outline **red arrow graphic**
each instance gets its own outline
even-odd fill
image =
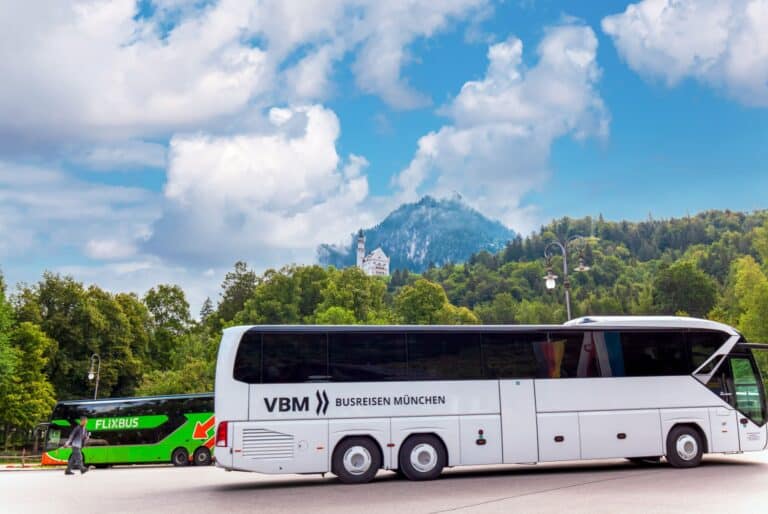
[[[215,422],[214,415],[209,418],[203,423],[197,422],[194,428],[192,437],[195,439],[208,439],[208,431],[214,426]]]
[[[206,441],[203,445],[204,446],[208,448],[210,450],[212,449],[215,443],[215,437],[212,437]]]

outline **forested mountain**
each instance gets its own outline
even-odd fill
[[[494,252],[500,250],[515,234],[498,221],[491,220],[462,202],[458,196],[448,199],[436,199],[426,196],[416,203],[402,205],[390,214],[377,226],[364,230],[366,241],[366,252],[381,247],[391,260],[390,269],[407,269],[412,272],[422,272],[429,266],[464,262],[471,254],[483,250]],[[339,268],[355,265],[356,232],[351,236],[349,245],[341,247],[325,244],[318,247],[318,260],[321,265],[332,265]]]
[[[223,280],[219,302],[206,302],[198,320],[194,320],[181,287],[160,284],[143,295],[107,292],[94,285],[87,287],[69,277],[46,272],[38,283],[25,286],[9,297],[0,277],[0,426],[7,444],[45,418],[54,400],[89,396],[93,390],[86,378],[91,354],[98,353],[103,360],[99,396],[207,391],[212,389],[215,356],[222,327],[238,324],[265,323],[373,324],[386,323],[446,324],[473,323],[561,323],[566,320],[561,279],[553,292],[544,288],[544,249],[548,242],[583,235],[582,244],[571,243],[571,263],[581,258],[590,270],[571,273],[573,316],[596,314],[685,314],[716,319],[735,326],[753,341],[768,341],[768,211],[749,213],[711,211],[678,219],[617,222],[586,218],[556,220],[527,237],[516,236],[497,252],[482,251],[470,255],[466,263],[430,267],[421,275],[397,268],[390,278],[368,277],[355,267],[288,266],[258,274],[239,261]],[[551,263],[554,273],[561,275],[562,257],[556,256]],[[768,363],[762,361],[764,376],[768,376]]]

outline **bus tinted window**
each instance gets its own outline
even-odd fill
[[[692,372],[691,360],[688,354],[685,342],[685,334],[681,332],[621,332],[621,343],[624,361],[625,376],[650,376],[673,375],[686,375]]]
[[[700,367],[718,348],[724,344],[728,337],[727,335],[719,332],[712,332],[699,331],[695,332],[690,332],[685,335],[691,352],[692,363],[691,372]]]
[[[261,334],[257,332],[253,332],[249,331],[244,334],[239,345],[234,364],[233,379],[248,383],[257,383],[261,382],[261,359],[262,353]]]
[[[550,340],[533,344],[539,366],[539,376],[547,378],[562,378],[593,377],[600,376],[594,344],[594,338],[592,332],[554,332],[550,334]]]
[[[482,349],[485,378],[536,378],[538,374],[538,367],[533,347],[534,344],[546,341],[547,337],[546,333],[536,334],[496,333],[487,333],[482,335]]]
[[[406,375],[407,367],[405,334],[399,333],[358,333],[347,332],[329,334],[329,374],[334,381],[382,381],[403,379]]]
[[[327,378],[327,342],[325,334],[301,333],[263,333],[262,337],[263,359],[263,383],[293,383],[304,382]]]
[[[482,368],[480,342],[480,334],[458,333],[424,333],[408,333],[408,379],[417,379],[449,380],[462,379],[482,379]]]

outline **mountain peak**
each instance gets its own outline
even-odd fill
[[[450,197],[439,199],[426,195],[414,203],[402,204],[377,225],[365,231],[367,251],[380,247],[391,259],[390,269],[408,269],[415,272],[424,271],[430,264],[439,265],[463,262],[472,254],[482,250],[498,251],[514,236],[514,232],[499,222],[489,219],[465,203],[457,192]],[[340,268],[355,265],[355,236],[353,235],[348,245],[341,246],[324,244],[318,248],[318,261],[324,265],[333,265]]]

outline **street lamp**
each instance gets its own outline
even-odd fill
[[[100,356],[94,353],[91,357],[90,368],[87,376],[90,382],[95,379],[94,400],[97,398],[100,373]]]
[[[557,248],[563,256],[563,282],[568,320],[572,319],[571,318],[570,289],[570,282],[568,276],[568,253],[572,244],[577,242],[581,243],[585,239],[581,236],[577,235],[569,238],[564,241],[552,241],[545,247],[544,254],[547,265],[547,274],[543,277],[545,281],[545,285],[548,290],[553,290],[556,286],[557,276],[553,274],[551,262],[552,256],[551,250]],[[585,265],[582,253],[580,249],[579,254],[579,263],[573,270],[577,272],[582,272],[590,270],[589,266]]]

